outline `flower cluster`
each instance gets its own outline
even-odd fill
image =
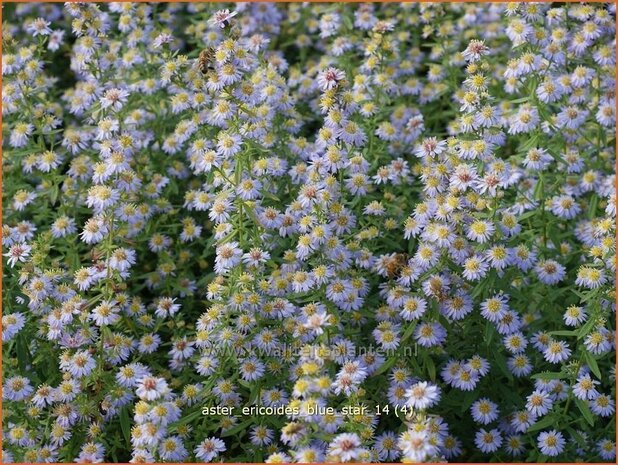
[[[615,461],[615,197],[615,4],[525,3],[353,4],[65,3],[15,4],[5,7],[2,66],[3,156],[3,462],[260,462]]]

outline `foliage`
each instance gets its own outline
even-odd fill
[[[3,411],[3,462],[382,461],[615,461],[615,4],[531,3],[352,4],[44,3],[7,5],[3,27]]]

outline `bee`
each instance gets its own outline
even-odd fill
[[[102,402],[98,404],[98,409],[99,413],[103,416],[107,415],[108,411],[110,410],[112,406],[110,401],[106,400],[103,400]]]
[[[385,270],[390,280],[391,279],[398,275],[402,268],[406,266],[409,258],[408,254],[404,253],[396,253],[391,256],[386,264]]]
[[[441,280],[432,277],[429,281],[430,287],[429,285],[431,291],[439,302],[445,302],[449,297],[444,288]]]
[[[212,47],[208,47],[200,52],[197,62],[197,66],[199,70],[200,70],[202,74],[207,74],[210,70],[214,70],[214,65],[215,49]]]

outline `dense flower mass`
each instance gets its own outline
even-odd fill
[[[3,462],[462,462],[615,461],[615,141],[615,3],[226,4],[198,3],[5,4],[2,30],[3,244]]]

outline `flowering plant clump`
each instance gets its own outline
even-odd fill
[[[5,5],[2,29],[3,249],[2,370],[3,462],[181,462],[610,461],[615,461],[615,108],[615,4],[490,3],[394,4],[33,3]]]

